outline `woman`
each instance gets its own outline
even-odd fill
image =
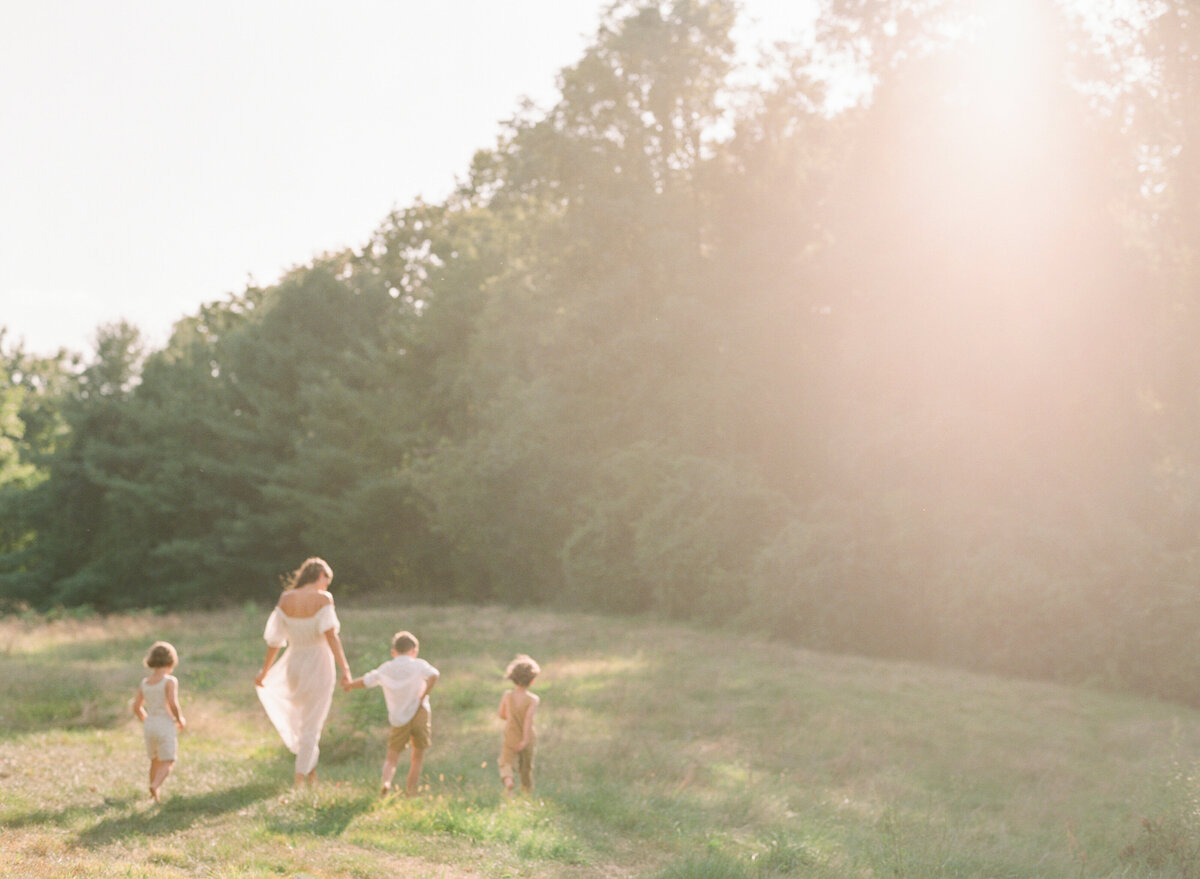
[[[295,786],[316,782],[320,735],[329,711],[335,686],[335,663],[342,668],[342,682],[351,681],[351,674],[338,633],[340,628],[329,587],[333,576],[330,566],[321,558],[310,558],[290,576],[283,594],[267,621],[264,637],[268,645],[262,669],[255,680],[258,696],[284,743],[295,755]],[[280,650],[288,647],[277,663],[273,664]]]

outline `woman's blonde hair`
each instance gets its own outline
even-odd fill
[[[169,668],[178,664],[178,654],[173,645],[164,641],[158,641],[151,646],[144,659],[144,665],[148,668],[154,669],[161,668]]]
[[[298,588],[315,581],[323,574],[327,574],[332,581],[333,574],[332,569],[323,559],[317,557],[311,557],[284,579],[284,589],[291,589]]]

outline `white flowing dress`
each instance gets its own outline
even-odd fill
[[[319,755],[319,739],[331,705],[336,682],[335,658],[325,636],[327,630],[340,631],[340,624],[332,605],[326,605],[314,616],[306,618],[290,617],[277,607],[272,612],[265,627],[264,638],[268,646],[286,648],[264,678],[262,686],[256,688],[260,701],[287,748],[296,755],[295,773],[305,775],[316,768]]]

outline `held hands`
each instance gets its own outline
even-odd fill
[[[268,671],[264,670],[259,672],[254,681],[256,687],[262,687],[264,679]]]

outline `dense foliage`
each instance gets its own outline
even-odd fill
[[[813,47],[778,47],[751,86],[734,71],[734,6],[726,0],[617,3],[581,60],[561,74],[561,100],[547,111],[527,106],[475,160],[452,198],[396,211],[359,250],[319,257],[267,289],[250,289],[182,320],[164,350],[144,352],[133,327],[101,327],[93,360],[36,359],[0,338],[0,598],[10,606],[211,604],[268,596],[279,572],[313,551],[331,560],[343,588],[412,598],[534,602],[619,612],[651,612],[750,626],[821,648],[909,657],[1141,689],[1200,702],[1196,536],[1200,278],[1200,21],[1186,0],[1113,5],[1037,2],[976,3],[828,0]],[[861,102],[839,108],[836,69],[873,84]]]

